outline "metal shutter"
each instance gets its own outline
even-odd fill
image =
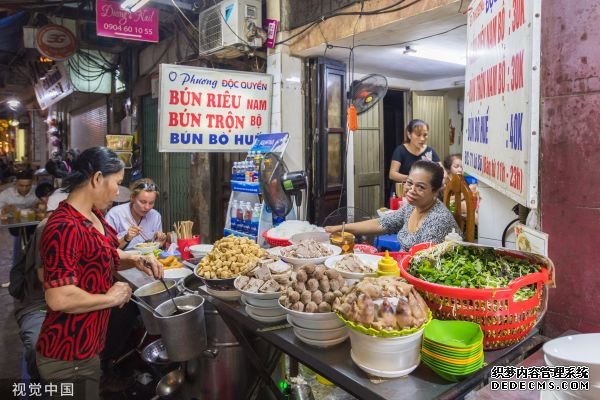
[[[106,99],[102,98],[87,107],[71,112],[71,119],[69,147],[81,150],[91,147],[105,145],[105,136],[107,133],[107,122],[108,118],[107,113]]]

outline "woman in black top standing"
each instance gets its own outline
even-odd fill
[[[439,163],[440,159],[436,152],[432,148],[427,145],[429,126],[424,120],[415,119],[410,121],[407,127],[407,140],[396,148],[393,154],[389,172],[389,179],[394,182],[405,182],[412,166],[417,160],[427,160]]]

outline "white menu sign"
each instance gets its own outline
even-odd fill
[[[158,144],[160,152],[244,152],[249,150],[254,143],[256,135],[262,133],[270,133],[270,125],[272,94],[272,76],[260,73],[254,73],[176,65],[161,64],[159,72],[159,133]]]
[[[536,208],[538,201],[538,165],[539,131],[541,0],[474,0],[469,10],[467,31],[468,49],[465,96],[465,126],[463,134],[463,162],[466,171],[517,202],[530,208]]]

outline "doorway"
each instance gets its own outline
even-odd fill
[[[384,141],[384,158],[383,171],[385,186],[385,192],[386,206],[389,207],[389,199],[393,186],[389,178],[389,170],[393,153],[397,146],[401,145],[404,141],[406,121],[405,120],[405,98],[406,92],[399,90],[389,90],[383,100]]]
[[[310,199],[307,209],[309,222],[321,225],[327,216],[338,208],[346,206],[345,180],[346,150],[346,67],[343,63],[320,57],[309,60],[307,67],[307,75],[309,83],[308,94],[306,98],[306,116],[307,139],[306,158],[310,192]]]

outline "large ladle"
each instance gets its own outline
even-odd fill
[[[155,390],[156,394],[159,398],[170,398],[180,389],[183,384],[185,380],[185,375],[182,369],[178,368],[168,373],[160,379],[157,385]]]
[[[163,284],[172,302],[175,307],[176,312],[174,313],[179,314],[185,312],[185,310],[179,308],[174,300],[174,298],[170,291],[170,290],[163,278],[160,278],[161,283]]]

